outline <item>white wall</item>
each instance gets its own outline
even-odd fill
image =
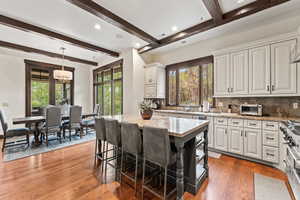
[[[12,125],[12,118],[17,117],[25,117],[25,66],[24,59],[32,60],[61,65],[61,60],[33,54],[21,53],[14,51],[1,49],[0,54],[0,109],[3,109],[5,113],[9,123],[9,127],[16,127]],[[83,106],[83,112],[92,112],[92,66],[87,65],[65,61],[65,66],[75,67],[75,79],[74,104]],[[2,129],[0,125],[0,134],[2,133]]]
[[[211,55],[214,51],[249,42],[277,35],[291,32],[296,31],[300,24],[300,14],[298,11],[297,13],[287,14],[289,15],[278,16],[270,20],[261,22],[257,22],[258,25],[254,26],[253,24],[249,25],[245,24],[244,30],[240,30],[236,29],[230,31],[212,39],[205,40],[192,44],[176,49],[160,53],[153,53],[154,61],[159,62],[166,65],[184,61],[207,56]],[[217,28],[216,31],[220,31]]]

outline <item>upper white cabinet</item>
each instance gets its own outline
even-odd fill
[[[294,40],[289,40],[291,41],[282,42],[274,44],[271,45],[271,70],[272,84],[271,88],[272,94],[295,94],[297,91],[297,69],[296,64],[291,64],[290,57],[291,52],[293,47],[296,43],[298,41]]]
[[[214,58],[214,89],[215,95],[220,96],[225,96],[229,94],[230,86],[230,62],[229,64],[230,59],[229,55],[225,54],[227,55],[218,56]]]
[[[268,45],[264,46],[250,49],[249,52],[249,94],[254,95],[266,95],[270,94],[270,72],[271,68],[270,61],[270,46]]]
[[[164,66],[158,63],[153,63],[155,64],[152,64],[145,66],[144,81],[144,98],[165,98],[165,78],[166,74]]]
[[[241,51],[235,50],[222,51],[215,56],[214,83],[214,96],[219,97],[243,97],[250,96],[248,97],[259,96],[296,96],[300,95],[300,88],[297,88],[297,85],[300,85],[300,77],[297,77],[297,64],[291,64],[290,57],[291,52],[294,46],[297,42],[297,39],[288,39],[284,40],[282,39],[278,41],[266,42],[264,46],[261,41],[257,46],[253,45],[247,49],[239,50]]]
[[[233,53],[231,54],[230,65],[231,86],[230,93],[239,95],[244,94],[248,94],[248,70],[249,72],[248,65],[248,50],[244,51],[242,51]]]

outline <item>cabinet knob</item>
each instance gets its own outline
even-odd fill
[[[275,91],[275,87],[276,86],[272,85],[272,91]]]
[[[270,91],[270,85],[267,85],[267,91]]]

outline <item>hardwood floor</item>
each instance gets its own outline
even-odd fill
[[[112,171],[109,173],[106,184],[102,184],[100,180],[98,170],[94,169],[93,164],[94,142],[88,142],[59,150],[14,161],[8,162],[3,162],[1,152],[0,175],[0,199],[11,200],[27,200],[31,199],[52,200],[71,200],[75,199],[82,200],[92,199],[109,200],[129,200],[140,199],[133,196],[134,192],[132,188],[125,184],[121,186],[116,182],[113,181],[114,176]],[[227,156],[223,156],[219,159],[209,158],[210,175],[208,179],[204,184],[196,196],[187,193],[183,196],[189,200],[254,200],[254,192],[253,177],[254,173],[259,173],[271,177],[277,178],[287,182],[285,174],[276,169],[252,162],[237,159]],[[154,197],[147,195],[145,199],[154,199]]]

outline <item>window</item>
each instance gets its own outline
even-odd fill
[[[166,70],[167,76],[167,105],[172,106],[200,106],[205,101],[207,101],[213,105],[213,60],[211,56],[207,57],[185,62],[171,65],[167,66]]]
[[[122,114],[123,110],[123,79],[122,64],[122,60],[118,61],[94,70],[94,94],[95,98],[94,99],[95,103],[100,105],[102,114],[105,115],[115,115]]]
[[[73,104],[73,89],[74,81],[65,81],[55,80],[53,77],[53,70],[62,68],[60,66],[44,63],[33,61],[25,60],[26,66],[26,116],[38,115],[42,115],[42,108],[48,105],[60,105],[63,101],[67,101],[69,104]],[[74,71],[74,69],[69,67],[65,67],[65,70]]]

